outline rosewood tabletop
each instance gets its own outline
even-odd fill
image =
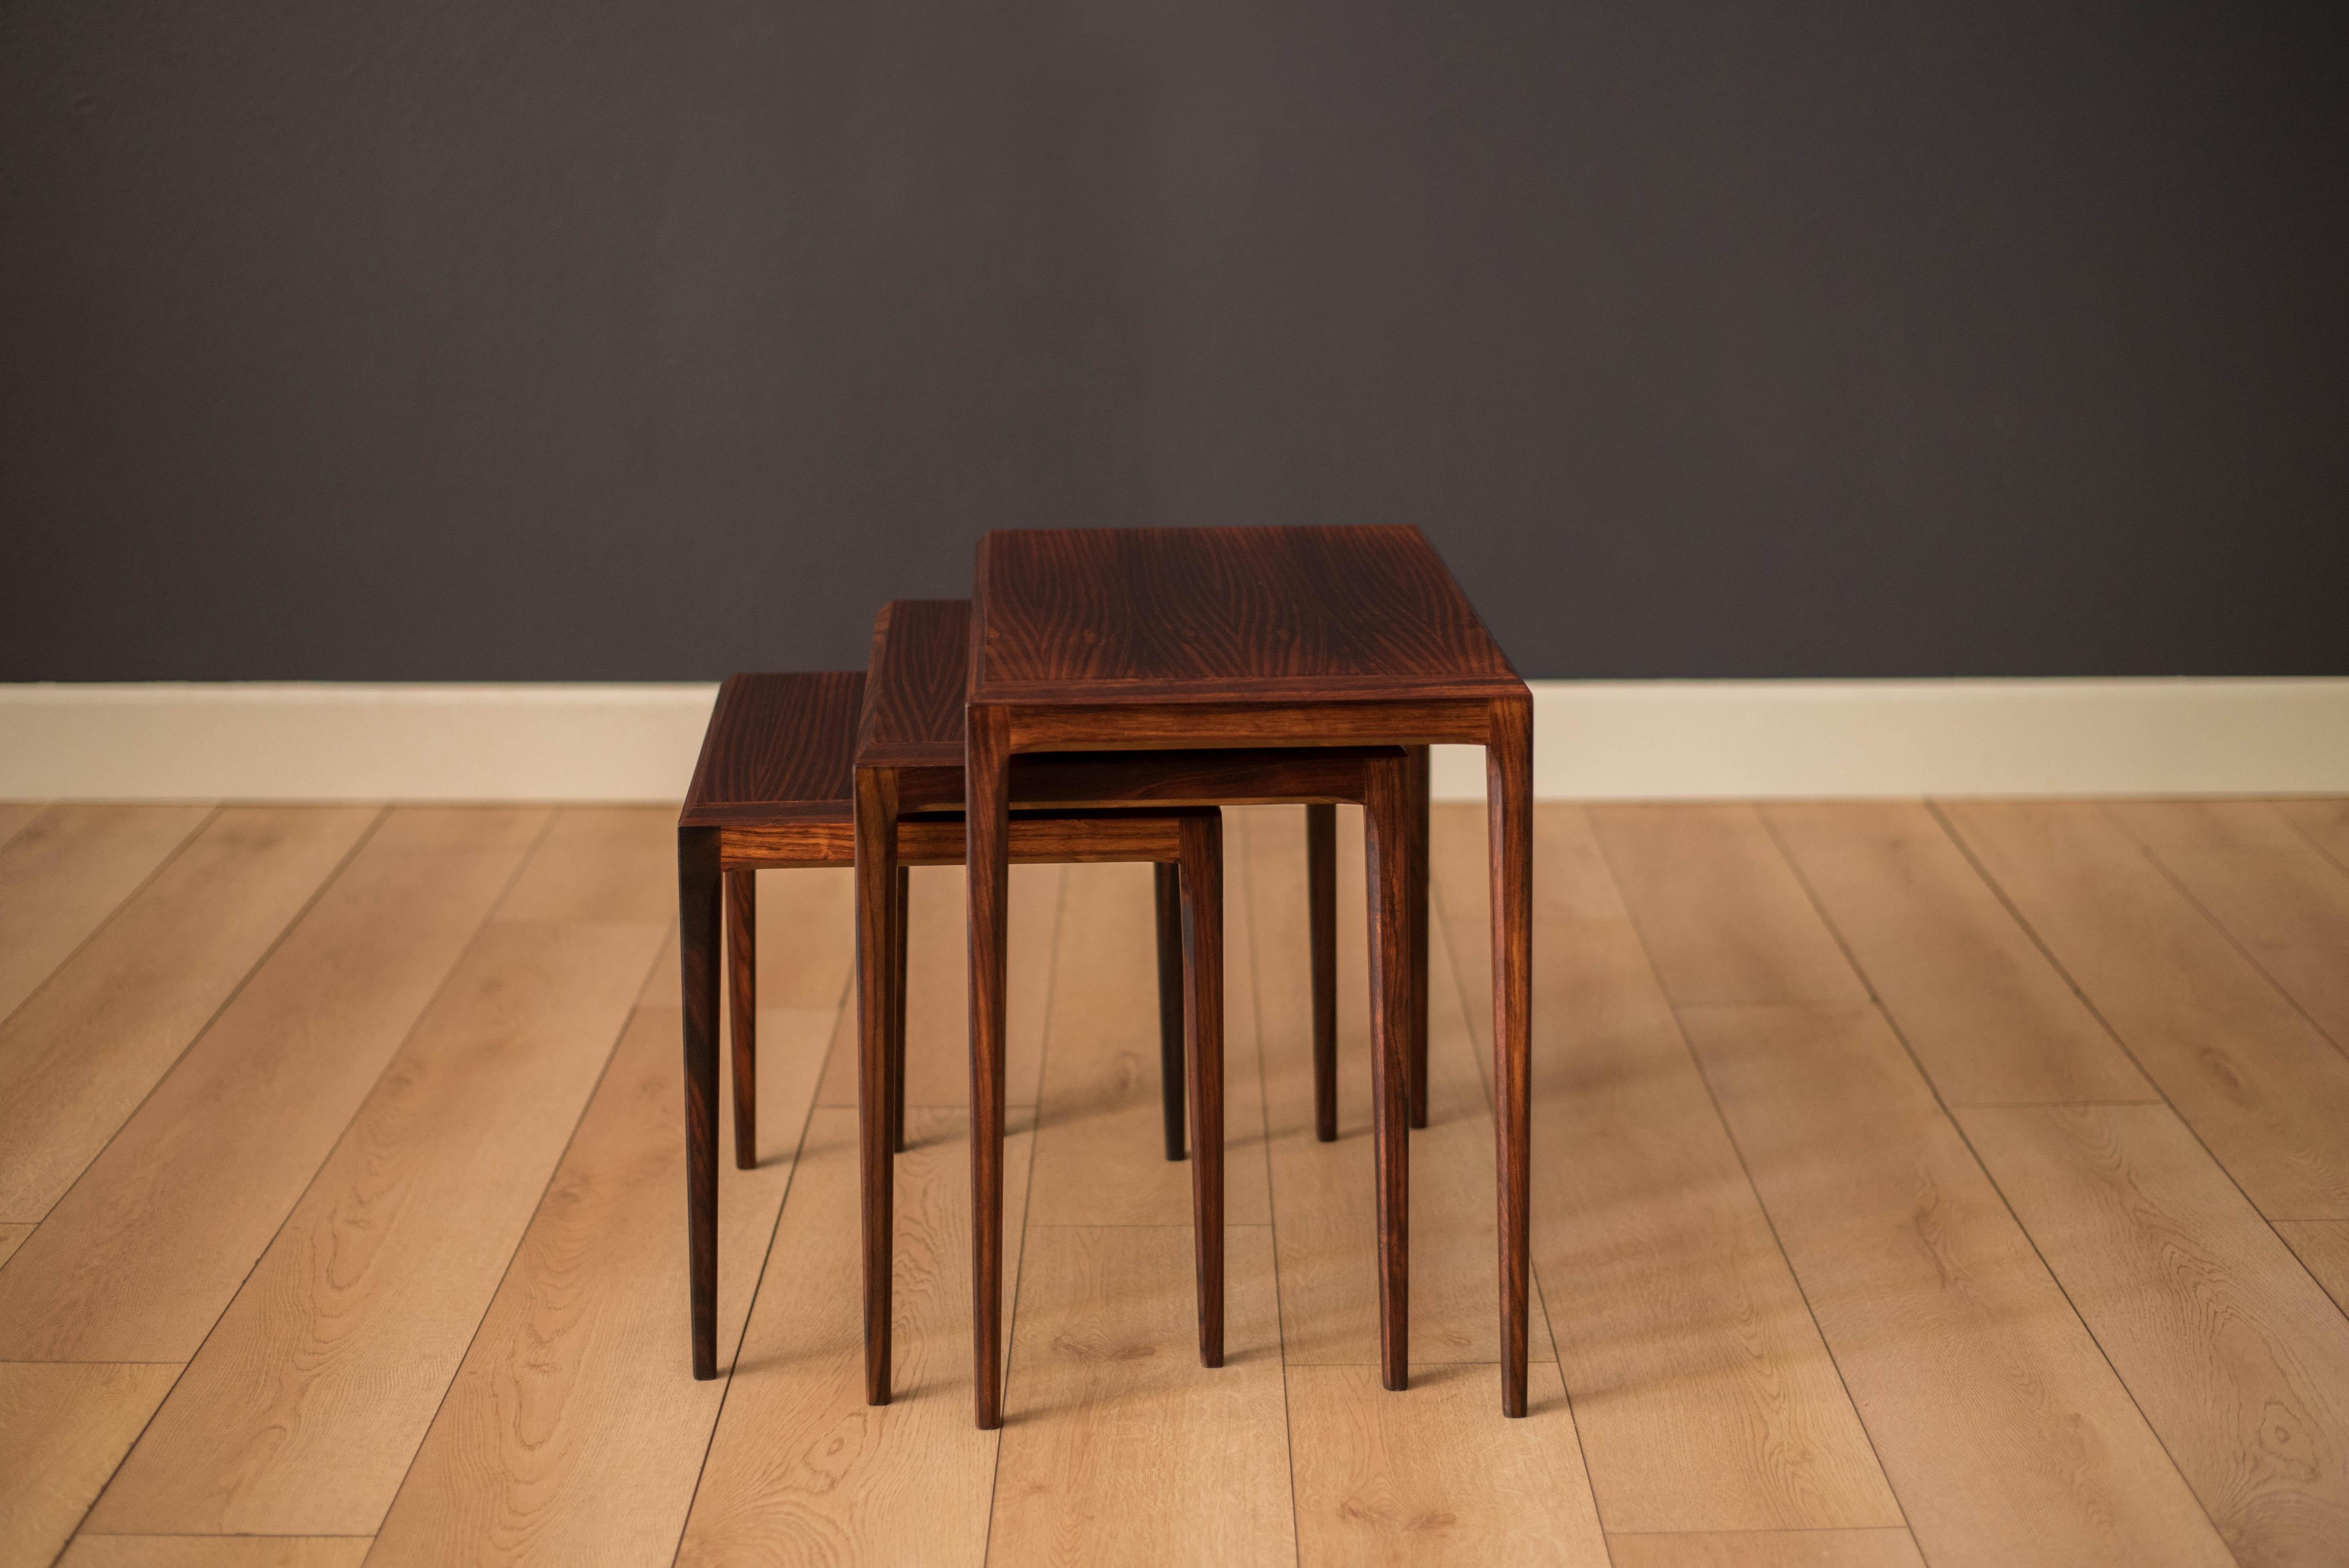
[[[984,1153],[1002,1140],[1008,818],[1010,758],[1016,752],[1475,744],[1486,748],[1494,914],[1495,1037],[1503,1410],[1523,1415],[1526,1387],[1531,696],[1425,537],[1414,527],[1009,531],[986,534],[978,549],[965,728],[971,948],[974,1202],[1000,1208],[1000,1165]],[[1398,1015],[1408,1003],[1408,954],[1371,951],[1382,1378],[1393,1389],[1407,1380],[1407,1097]],[[974,1233],[976,1399],[982,1427],[1001,1422],[1000,1252]],[[1407,801],[1366,801],[1366,844],[1373,871],[1406,861]],[[1398,903],[1415,893],[1407,874],[1379,878]]]

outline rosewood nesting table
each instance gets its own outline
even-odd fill
[[[737,1165],[755,1165],[755,979],[754,871],[859,864],[851,796],[853,744],[868,682],[864,672],[736,675],[722,685],[679,821],[678,847],[688,1195],[689,1315],[694,1377],[717,1376],[717,1258],[719,950],[725,948],[731,982]],[[1221,816],[1216,809],[1150,803],[1113,811],[1046,810],[1014,813],[1009,828],[1010,857],[1031,861],[1144,861],[1179,868],[1181,941],[1176,965],[1185,994],[1176,1002],[1186,1027],[1221,1027]],[[903,1071],[882,1083],[861,1070],[859,1102],[866,1145],[883,1129],[880,1161],[864,1171],[864,1230],[888,1234],[890,1131],[903,1129]],[[902,818],[887,837],[892,884],[908,865],[961,864],[966,837],[958,812]],[[860,963],[863,995],[889,1019],[902,1020],[905,957],[902,920],[877,964]],[[884,1312],[880,1338],[885,1367],[889,1257],[885,1240],[877,1282]],[[1220,1047],[1192,1053],[1194,1062],[1220,1062]],[[729,931],[720,938],[720,881]],[[1220,1242],[1220,1208],[1208,1220]],[[868,1271],[868,1305],[876,1281]]]
[[[1001,531],[983,537],[977,556],[965,731],[971,1002],[975,1395],[979,1427],[1001,1425],[1001,1210],[1009,802],[1014,754],[1049,751],[1477,745],[1486,748],[1494,944],[1495,1078],[1503,1412],[1525,1414],[1527,1380],[1531,788],[1531,696],[1423,534],[1413,527],[1273,529]],[[1382,1383],[1392,1390],[1407,1387],[1408,1136],[1412,952],[1377,940],[1371,944],[1373,1067]],[[1407,786],[1381,783],[1364,803],[1369,869],[1386,930],[1408,930],[1403,905],[1420,891],[1406,873],[1413,814]]]
[[[903,1032],[890,959],[904,950],[904,903],[895,860],[909,827],[963,803],[970,601],[906,600],[886,604],[876,618],[854,753],[860,993],[860,1102],[903,1104]],[[1335,1139],[1334,811],[1337,803],[1402,802],[1413,852],[1398,858],[1409,891],[1424,896],[1424,830],[1407,808],[1424,804],[1423,752],[1372,747],[1023,754],[1009,769],[1014,860],[1026,808],[1119,814],[1261,803],[1303,803],[1316,824],[1309,835],[1317,1134]],[[1192,880],[1216,872],[1202,855],[1158,865],[1163,1084],[1189,1086],[1201,1361],[1210,1367],[1223,1364],[1223,1074],[1220,1001],[1198,986],[1220,983],[1220,917],[1195,913]],[[892,1213],[886,1169],[902,1128],[902,1110],[891,1121],[866,1116],[861,1133],[868,1402],[890,1400]],[[1374,895],[1372,932],[1396,950],[1424,952],[1425,923],[1407,899],[1381,915]],[[1168,1158],[1183,1158],[1183,1099],[1170,1092],[1164,1100]],[[973,1224],[997,1238],[980,1244],[999,1250],[1000,1210],[978,1209]],[[1164,1013],[1189,995],[1188,1053],[1181,1017],[1169,1031]],[[1404,1015],[1424,1017],[1423,963]],[[1177,985],[1187,963],[1198,972],[1187,992]],[[974,1067],[974,1096],[987,1083]]]

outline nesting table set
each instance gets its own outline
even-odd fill
[[[760,868],[854,864],[858,884],[859,1084],[868,1400],[889,1398],[892,1161],[902,1130],[905,864],[965,862],[968,873],[975,1398],[978,1426],[997,1428],[1002,1417],[1002,1212],[1009,864],[1017,861],[1150,861],[1158,865],[1162,1045],[1169,1157],[1190,1128],[1202,1361],[1221,1365],[1223,1295],[1220,805],[1279,802],[1308,806],[1318,1132],[1334,1137],[1334,804],[1362,807],[1366,841],[1381,1377],[1390,1390],[1408,1383],[1408,1130],[1425,1119],[1427,746],[1460,742],[1486,748],[1494,948],[1494,1054],[1503,1411],[1525,1414],[1527,1379],[1531,757],[1531,696],[1416,528],[998,531],[981,540],[971,601],[901,602],[883,611],[865,673],[735,676],[723,686],[679,828],[694,1374],[714,1377],[720,955],[730,952],[737,1162],[750,1163],[755,1071],[752,874]]]

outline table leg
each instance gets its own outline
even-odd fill
[[[1154,863],[1163,1120],[1165,1153],[1168,1161],[1182,1161],[1185,1152],[1185,1036],[1183,903],[1181,868],[1174,862]]]
[[[679,912],[688,1212],[689,1301],[692,1370],[697,1380],[717,1377],[716,1360],[719,1048],[721,924],[721,882],[719,834],[716,829],[683,828],[678,830]]]
[[[896,868],[893,907],[892,970],[889,992],[888,1066],[890,1087],[890,1148],[897,1153],[905,1150],[906,1088],[905,1057],[908,953],[910,916],[910,871],[902,863]]]
[[[895,782],[886,769],[874,768],[855,770],[855,876],[860,1208],[862,1240],[865,1390],[869,1405],[886,1405],[891,1398],[894,1246],[894,1168],[891,1121],[893,1089],[889,1059],[894,970],[896,880]]]
[[[1371,1018],[1382,1383],[1388,1390],[1408,1387],[1409,1150],[1408,1068],[1409,959],[1407,926],[1403,919],[1411,884],[1408,868],[1411,810],[1406,767],[1399,762],[1373,764],[1365,792],[1366,873],[1371,910],[1370,935]]]
[[[755,870],[739,869],[725,872],[727,926],[727,965],[733,1080],[735,1156],[739,1170],[756,1169],[756,1029]]]
[[[1225,1248],[1224,1203],[1224,1047],[1222,846],[1220,813],[1209,812],[1185,819],[1181,830],[1181,914],[1187,986],[1188,1079],[1194,1140],[1195,1253],[1200,1354],[1203,1367],[1218,1368],[1224,1363]]]
[[[1529,1103],[1532,812],[1532,713],[1528,697],[1494,702],[1487,748],[1493,940],[1495,1087],[1503,1398],[1504,1415],[1521,1418],[1526,1410],[1529,1273]]]
[[[1330,1143],[1337,1139],[1337,1002],[1335,805],[1308,804],[1306,813],[1313,1072],[1317,1140]]]
[[[1429,985],[1429,894],[1431,757],[1428,746],[1407,748],[1407,776],[1411,795],[1410,884],[1406,898],[1410,998],[1407,1012],[1410,1054],[1409,1097],[1412,1127],[1423,1128],[1428,1125]]]
[[[1009,722],[1003,710],[974,705],[967,707],[965,780],[969,942],[974,1377],[976,1423],[981,1430],[1000,1428],[1002,1418],[1002,1208],[1007,1009]]]

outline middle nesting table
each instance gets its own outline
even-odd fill
[[[885,981],[902,935],[895,826],[902,817],[962,809],[970,602],[951,601],[894,601],[877,617],[856,744],[854,796],[858,926],[860,1119],[867,1401],[889,1401],[894,1202],[889,1174],[896,1134],[890,1109],[902,1078],[901,1040]],[[1014,806],[1051,808],[1305,804],[1310,814],[1317,1122],[1323,1140],[1333,1136],[1334,1064],[1334,915],[1330,846],[1334,805],[1405,797],[1421,786],[1412,753],[1400,746],[1250,750],[1025,753],[1011,761],[1009,795]],[[1221,1017],[1193,1020],[1192,1122],[1195,1246],[1202,1363],[1215,1367],[1223,1362],[1223,1161],[1195,1154],[1223,1147]],[[983,1280],[1001,1247],[1001,1209],[976,1199],[999,1188],[1000,1144],[973,1136],[975,1274]],[[1381,898],[1371,888],[1372,941],[1415,948],[1425,917],[1419,898]],[[1423,971],[1419,972],[1409,1013],[1424,1017]],[[1414,892],[1425,886],[1423,865],[1400,867]],[[977,1346],[978,1377],[989,1377],[992,1343]],[[974,1118],[989,1086],[973,1066]],[[1193,932],[1193,941],[1220,944],[1221,933]],[[1424,1050],[1423,1027],[1410,1041],[1414,1054]],[[993,1328],[984,1312],[974,1330]]]

